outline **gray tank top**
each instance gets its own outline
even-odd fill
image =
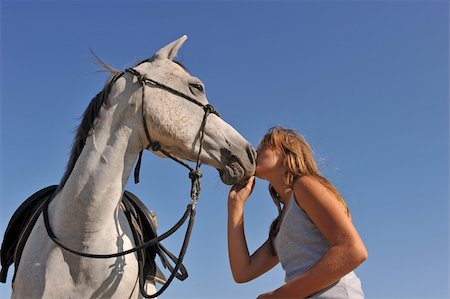
[[[331,247],[329,243],[306,213],[298,204],[292,192],[292,197],[286,209],[277,235],[274,242],[278,257],[282,266],[286,273],[285,282],[289,281],[309,270],[325,253]],[[351,298],[353,299],[364,298],[361,286],[360,281],[353,271],[334,284],[308,298]]]

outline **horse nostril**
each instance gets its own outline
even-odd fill
[[[256,157],[255,151],[252,146],[252,145],[249,144],[247,147],[247,154],[250,162],[253,166],[255,163],[255,155]]]

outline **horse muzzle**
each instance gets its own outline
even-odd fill
[[[256,166],[256,152],[250,144],[248,144],[245,150],[245,154],[241,157],[234,155],[227,149],[222,149],[221,152],[222,160],[227,162],[223,164],[225,165],[222,169],[218,169],[222,182],[228,185],[232,185],[242,180],[254,175]]]

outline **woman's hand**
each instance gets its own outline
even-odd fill
[[[247,181],[243,181],[239,182],[232,186],[231,190],[230,190],[228,198],[230,204],[239,204],[237,205],[243,206],[249,196],[252,192],[255,185],[255,177],[251,176]]]

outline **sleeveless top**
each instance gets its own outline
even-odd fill
[[[287,206],[277,235],[274,241],[275,248],[282,267],[286,273],[285,282],[288,282],[309,270],[328,250],[331,246],[307,214],[299,205],[295,197],[294,192],[292,192],[291,200]],[[307,298],[335,299],[346,298],[358,299],[364,297],[361,287],[360,281],[353,271],[351,272],[338,281],[325,289],[318,292]]]

